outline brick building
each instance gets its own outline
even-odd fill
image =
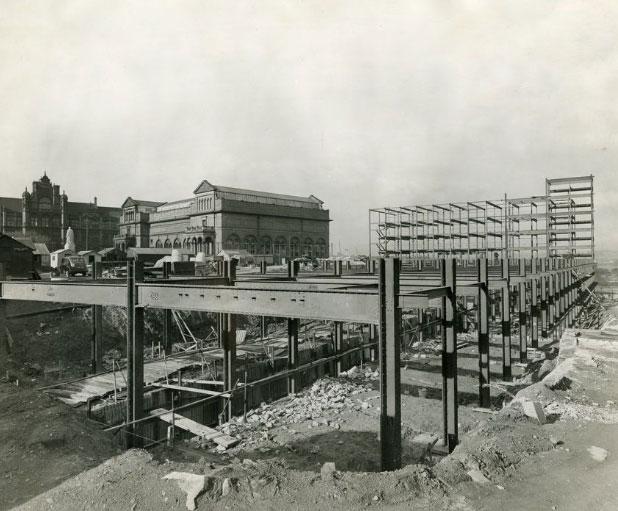
[[[317,257],[327,257],[329,244],[329,211],[322,208],[324,203],[314,196],[303,197],[214,185],[204,179],[189,198],[171,202],[159,202],[136,200],[130,197],[123,202],[119,236],[115,236],[115,247],[126,251],[129,247],[176,248],[190,248],[194,253],[201,252],[211,255],[225,249],[245,249],[251,254],[272,256],[275,261],[283,257],[297,257],[305,254]]]
[[[113,245],[114,237],[118,232],[121,209],[117,208],[98,206],[96,196],[92,203],[70,202],[64,191],[60,194],[60,186],[52,183],[46,174],[40,179],[32,183],[32,192],[25,190],[20,198],[0,197],[0,231],[11,236],[28,238],[37,243],[45,243],[51,252],[63,247],[65,233],[68,226],[74,230],[76,246],[82,250],[100,250]]]

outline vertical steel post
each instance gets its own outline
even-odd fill
[[[478,340],[479,362],[479,406],[488,408],[490,405],[490,354],[489,331],[489,298],[488,291],[489,287],[488,272],[488,262],[486,258],[482,258],[477,261],[478,274],[477,279],[479,283],[478,308]]]
[[[2,284],[0,284],[0,356],[3,352],[7,355],[10,354],[10,347],[8,342],[7,329],[8,326],[7,321],[7,316],[6,312],[7,306],[7,300],[2,299],[1,288]]]
[[[288,318],[287,322],[288,328],[288,370],[296,369],[298,365],[298,340],[299,320],[296,318]],[[299,388],[297,382],[298,374],[295,373],[288,377],[288,394],[296,394]]]
[[[94,374],[102,370],[102,357],[103,353],[102,344],[102,306],[98,305],[91,306],[92,322],[91,353],[91,372]],[[93,264],[92,276],[93,280],[97,280],[101,272],[100,263],[94,261]]]
[[[172,353],[172,336],[173,328],[172,317],[172,313],[171,309],[163,309],[163,347],[167,356]],[[171,274],[171,262],[164,262],[163,267],[163,275],[164,279],[169,279]]]
[[[525,281],[518,284],[518,297],[519,327],[519,340],[520,362],[527,362],[527,286]],[[523,258],[519,258],[519,276],[525,278],[526,274],[526,260]]]
[[[531,272],[532,276],[530,284],[531,294],[531,322],[531,344],[532,348],[537,349],[538,347],[539,320],[538,301],[538,274],[537,259],[533,258],[531,261]]]
[[[503,361],[503,379],[508,380],[512,377],[511,362],[511,341],[510,292],[509,258],[502,258],[502,279],[503,281],[501,291],[501,314]]]
[[[223,373],[224,389],[230,392],[234,387],[236,383],[236,314],[221,314],[222,329],[223,367],[224,375]],[[231,420],[233,416],[233,399],[230,397],[227,412],[227,421]]]
[[[141,424],[133,424],[133,422],[142,418],[144,409],[143,393],[144,381],[144,355],[143,351],[144,333],[144,309],[136,306],[137,302],[137,283],[143,280],[143,263],[139,261],[129,261],[127,265],[127,424],[127,434],[125,438],[125,444],[127,448],[136,447],[142,447]]]
[[[548,281],[548,298],[547,296],[548,304],[548,332],[551,332],[553,338],[555,338],[555,330],[556,326],[555,319],[555,272],[554,268],[555,264],[555,259],[551,257],[548,261],[548,273],[549,273],[547,277]]]
[[[381,259],[379,263],[379,301],[380,311],[379,334],[380,396],[381,397],[380,420],[381,465],[382,471],[401,469],[401,424],[400,351],[401,321],[401,311],[398,306],[400,263],[398,258]]]
[[[443,399],[445,442],[448,448],[449,453],[453,451],[458,442],[458,408],[456,332],[456,259],[449,258],[441,260],[442,285],[450,288],[447,296],[442,298],[442,349]]]
[[[548,316],[549,318],[548,309],[548,298],[549,278],[546,273],[548,270],[548,259],[544,257],[541,261],[541,277],[540,281],[541,289],[541,335],[544,339],[548,338],[549,325]]]
[[[335,353],[337,357],[335,365],[335,372],[334,376],[338,377],[342,371],[343,363],[340,355],[343,350],[344,335],[343,326],[343,322],[334,322],[334,347]]]

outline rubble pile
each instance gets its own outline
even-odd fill
[[[288,429],[288,425],[307,423],[307,428],[325,426],[340,429],[341,419],[329,420],[323,417],[328,414],[339,414],[346,409],[365,410],[373,406],[368,401],[352,397],[372,390],[369,386],[362,383],[356,379],[365,374],[358,370],[353,372],[353,376],[347,379],[326,377],[318,380],[308,389],[290,398],[283,399],[273,404],[262,403],[260,407],[247,412],[246,419],[242,416],[236,417],[230,422],[223,425],[219,428],[222,432],[241,438],[243,447],[247,447],[269,439],[269,431],[276,427],[281,427],[291,434],[295,434],[296,430]]]

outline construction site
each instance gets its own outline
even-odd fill
[[[369,255],[362,268],[327,258],[312,266],[293,259],[282,265],[237,266],[237,259],[216,260],[211,272],[198,271],[198,263],[166,261],[159,272],[145,269],[142,260],[94,262],[91,276],[0,281],[1,457],[0,489],[2,509],[270,509],[285,506],[295,509],[496,509],[516,502],[524,509],[578,509],[593,502],[594,509],[616,509],[618,495],[612,491],[617,435],[618,293],[596,291],[593,176],[547,179],[545,193],[527,198],[383,208],[369,210]]]

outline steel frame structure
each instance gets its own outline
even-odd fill
[[[332,275],[298,276],[296,264],[290,263],[287,276],[271,276],[268,282],[261,276],[237,276],[233,264],[228,262],[217,278],[145,281],[140,262],[128,262],[127,280],[62,282],[0,282],[0,348],[6,345],[6,301],[22,300],[84,304],[99,308],[95,317],[100,317],[101,307],[113,305],[127,308],[127,422],[117,428],[125,429],[126,447],[142,446],[140,429],[144,422],[158,419],[144,415],[144,314],[148,308],[219,312],[220,341],[224,360],[224,384],[221,394],[203,400],[220,399],[234,391],[236,380],[236,314],[288,317],[288,371],[267,379],[288,378],[290,393],[297,390],[295,375],[308,367],[297,365],[299,318],[334,321],[340,332],[343,322],[370,324],[370,337],[377,340],[380,371],[381,412],[380,421],[382,470],[393,470],[401,467],[401,401],[399,352],[401,341],[402,311],[438,307],[441,311],[444,443],[450,453],[458,443],[456,296],[472,297],[477,304],[479,359],[479,405],[490,406],[489,339],[490,293],[500,292],[502,305],[503,378],[511,377],[511,296],[517,287],[519,294],[519,351],[521,360],[525,360],[528,340],[535,346],[539,336],[560,336],[564,328],[573,326],[591,294],[587,288],[593,287],[595,266],[590,259],[541,259],[460,261],[453,259],[417,261],[413,268],[403,268],[400,258],[380,258],[377,273],[343,275],[337,264]],[[101,324],[95,319],[92,338],[93,368],[100,368]],[[348,353],[336,342],[336,353],[309,366],[334,361],[338,371],[340,359]],[[367,349],[370,344],[355,349]]]
[[[378,257],[423,258],[455,257],[459,258],[494,257],[526,258],[547,257],[594,258],[594,202],[593,175],[554,179],[546,179],[545,195],[522,198],[507,198],[483,201],[379,208],[369,210],[369,255]]]

